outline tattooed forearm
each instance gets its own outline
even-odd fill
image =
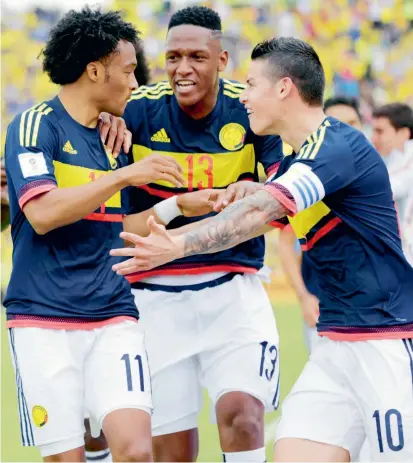
[[[210,252],[216,252],[236,245],[247,240],[249,236],[271,221],[278,219],[287,215],[288,210],[267,191],[262,190],[254,194],[232,204],[227,208],[216,216],[212,218],[204,225],[195,230],[189,232],[184,235],[184,248],[185,256]]]

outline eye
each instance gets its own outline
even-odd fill
[[[167,56],[167,61],[171,62],[175,62],[177,60],[177,56],[173,56],[174,55],[170,56]]]

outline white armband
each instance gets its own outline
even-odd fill
[[[168,225],[173,219],[184,214],[182,212],[179,208],[177,204],[177,196],[174,196],[162,201],[154,206],[154,210],[159,219],[162,221],[164,225]]]

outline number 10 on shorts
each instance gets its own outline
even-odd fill
[[[126,375],[127,389],[129,391],[133,391],[136,386],[135,383],[136,380],[133,379],[133,371],[136,371],[137,368],[131,367],[130,354],[125,354],[121,357],[121,361],[125,362]],[[144,381],[143,366],[142,359],[141,355],[136,355],[133,359],[137,361],[137,366],[139,382],[140,391],[144,392],[145,386]]]

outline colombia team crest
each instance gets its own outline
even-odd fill
[[[243,126],[239,124],[235,123],[229,123],[222,127],[219,134],[219,139],[221,144],[226,150],[231,151],[235,151],[241,149],[244,143],[246,132]]]
[[[47,411],[44,407],[37,405],[35,405],[32,410],[32,415],[34,424],[38,427],[42,427],[47,423],[48,419],[48,415]]]

